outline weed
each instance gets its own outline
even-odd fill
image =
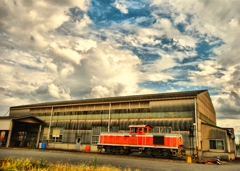
[[[41,157],[40,162],[40,168],[42,168],[46,167],[46,162],[43,157]]]
[[[47,161],[43,159],[43,157],[42,156],[40,160],[35,161],[27,158],[28,159],[18,159],[12,158],[0,159],[0,171],[60,171],[58,170],[65,171],[133,171],[129,168],[125,169],[121,169],[116,167],[110,166],[97,166],[97,158],[95,155],[92,165],[80,164],[80,165],[60,164],[47,164]]]
[[[93,166],[95,170],[97,167],[97,157],[96,155],[93,161]]]

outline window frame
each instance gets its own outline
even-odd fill
[[[209,150],[217,150],[224,151],[225,149],[225,143],[224,139],[209,139]],[[221,148],[219,148],[219,146],[217,142],[221,142],[222,146],[221,144]],[[215,144],[212,144],[214,145],[214,149],[213,147],[211,144],[211,140],[212,142],[215,141]]]
[[[92,128],[91,143],[93,145],[97,145],[97,144],[99,141],[99,137],[102,132],[107,132],[108,131],[108,127],[100,126],[95,126],[93,127]],[[110,128],[110,132],[118,132],[119,131],[119,127],[117,126],[112,127]],[[100,128],[100,130],[99,134],[94,134],[95,131],[92,130],[97,128]]]
[[[60,143],[62,142],[63,132],[63,127],[51,127],[50,132],[49,142]],[[48,136],[48,133],[49,127],[44,127],[43,134],[43,141],[47,140]],[[57,131],[57,134],[54,132]],[[54,133],[56,134],[53,134]]]
[[[154,127],[151,131],[150,129],[150,133],[167,133],[171,134],[172,130],[172,127],[170,126],[156,126],[158,127]]]

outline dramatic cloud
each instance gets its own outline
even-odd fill
[[[0,1],[0,65],[1,69],[0,78],[0,103],[1,115],[4,115],[11,106],[48,101],[64,100],[126,95],[176,91],[183,91],[199,89],[208,89],[210,93],[216,112],[219,126],[233,126],[239,128],[234,119],[240,119],[240,40],[240,6],[238,1],[208,0],[189,1],[185,0],[170,1],[166,0],[154,0],[150,1],[134,0],[130,1],[116,0],[109,2],[104,2],[96,0],[66,1],[48,1],[44,0],[34,1]]]

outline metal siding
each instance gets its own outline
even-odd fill
[[[198,110],[203,116],[200,115],[200,117],[203,117],[201,118],[206,120],[204,121],[208,121],[206,122],[212,124],[216,125],[216,114],[210,97],[208,93],[209,92],[203,92],[198,95],[197,100]]]
[[[187,111],[183,112],[157,112],[137,113],[116,113],[112,114],[111,112],[111,119],[151,119],[178,118],[193,118],[194,112],[195,111]],[[108,113],[102,114],[98,113],[94,114],[79,114],[77,115],[70,112],[60,113],[62,112],[58,113],[54,113],[52,119],[53,120],[97,120],[108,119],[109,115]],[[42,116],[42,114],[38,114],[41,116],[33,115],[40,119],[46,121],[50,120],[50,115],[48,112],[47,116]]]
[[[50,107],[46,108],[36,108],[30,109],[30,113],[32,114],[39,113],[51,113],[51,109],[53,108],[48,108]]]
[[[140,108],[140,102],[136,102],[134,103],[130,103],[130,109],[139,108]]]
[[[183,100],[173,100],[157,101],[151,101],[150,104],[150,108],[151,112],[172,112],[189,111],[194,111],[194,99],[185,99]]]
[[[129,109],[130,105],[129,103],[121,103],[121,108],[124,109]]]
[[[150,104],[149,106],[149,102],[140,102],[140,108],[149,108]]]
[[[216,122],[215,122],[211,120],[206,116],[200,112],[199,113],[199,118],[203,121],[209,124],[216,125]],[[213,118],[213,120],[214,120],[214,119]]]
[[[139,124],[144,124],[153,126],[170,126],[172,127],[172,131],[188,131],[190,125],[194,124],[193,123],[192,119],[144,119],[112,119],[111,122],[111,126],[119,126],[120,128],[120,130],[128,130],[128,126],[130,125]],[[108,121],[107,119],[105,120],[66,120],[62,121],[58,120],[53,120],[52,122],[52,126],[57,127],[63,127],[66,129],[72,129],[76,130],[79,129],[84,129],[86,128],[91,129],[93,125],[94,126],[100,126],[104,125],[104,126],[108,125]],[[49,120],[45,123],[49,124]]]
[[[111,126],[118,127],[119,129],[120,130],[128,132],[129,128],[129,125],[140,124],[148,124],[154,127],[157,126],[168,126],[172,127],[172,133],[176,133],[184,135],[183,136],[184,142],[184,146],[189,147],[189,136],[188,138],[189,133],[188,131],[189,125],[192,125],[192,119],[188,118],[189,119],[137,119],[112,119],[111,122]],[[61,127],[64,129],[62,142],[65,143],[74,143],[75,141],[76,135],[79,131],[80,133],[81,138],[82,136],[81,143],[91,144],[91,135],[92,127],[95,126],[99,126],[103,127],[108,125],[108,121],[107,119],[105,120],[74,120],[76,121],[70,120],[72,121],[68,120],[63,121],[53,120],[52,125],[52,127]]]
[[[72,111],[79,111],[79,106],[72,106]]]
[[[10,113],[9,116],[23,116],[31,114],[30,113],[30,109],[10,109]]]
[[[95,110],[103,110],[103,106],[101,105],[94,105]]]

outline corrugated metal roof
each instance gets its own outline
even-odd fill
[[[62,101],[48,102],[33,104],[17,106],[12,106],[11,109],[16,108],[22,108],[41,107],[46,106],[44,107],[51,106],[57,106],[70,105],[93,104],[97,104],[102,103],[100,104],[109,103],[127,102],[138,101],[158,100],[163,99],[169,99],[178,98],[176,99],[185,98],[191,98],[195,97],[199,94],[209,90],[196,90],[194,91],[176,92],[160,93],[154,94],[136,95],[126,96],[110,97],[102,98],[88,99],[76,100]]]

